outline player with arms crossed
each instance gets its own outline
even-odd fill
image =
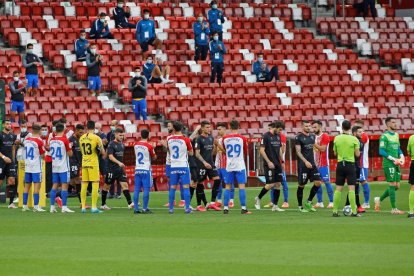
[[[405,213],[397,209],[396,206],[396,191],[399,187],[401,178],[400,166],[404,164],[405,160],[403,153],[400,147],[400,142],[398,133],[396,133],[397,125],[396,118],[392,117],[388,117],[384,120],[387,127],[387,131],[381,135],[380,140],[380,144],[379,153],[383,158],[383,168],[386,180],[389,184],[389,186],[381,196],[374,199],[376,212],[379,212],[380,208],[380,202],[389,196],[390,197],[391,207],[392,207],[391,214],[400,215]]]
[[[155,151],[152,145],[148,142],[149,136],[149,132],[146,128],[141,131],[141,140],[135,143],[134,148],[135,155],[136,161],[135,170],[134,193],[134,213],[137,214],[143,213],[144,214],[151,214],[152,212],[148,207],[150,190],[152,183],[151,165],[151,161],[156,159]],[[143,208],[141,212],[139,209],[138,202],[141,189],[143,189]]]
[[[321,179],[324,182],[329,199],[329,203],[327,208],[333,208],[333,189],[330,180],[329,154],[329,148],[330,138],[328,134],[323,131],[322,127],[322,123],[319,119],[312,122],[312,126],[314,130],[314,134],[316,135],[316,142],[314,146],[314,155],[316,164],[317,164]],[[313,207],[318,208],[324,208],[323,199],[323,190],[322,185],[318,188],[317,197],[318,203]]]
[[[185,213],[191,213],[192,211],[189,206],[190,204],[190,195],[189,186],[191,182],[190,172],[188,160],[188,155],[193,155],[193,150],[190,139],[182,134],[183,125],[179,122],[173,122],[174,134],[170,136],[167,140],[167,144],[169,153],[171,160],[170,182],[169,199],[169,213],[172,214],[174,213],[174,205],[176,186],[181,185],[183,189],[183,193],[185,202]]]
[[[361,153],[362,161],[362,165],[360,179],[363,190],[364,196],[364,204],[361,206],[365,209],[369,209],[370,207],[370,187],[368,182],[369,164],[369,143],[370,141],[368,136],[364,131],[364,121],[360,120],[356,120],[355,122],[355,126],[357,126],[361,127],[363,132],[362,135],[361,139],[364,145],[364,149]]]
[[[53,185],[50,194],[50,213],[56,213],[57,211],[55,207],[55,200],[58,186],[61,184],[62,188],[61,194],[62,198],[62,213],[71,213],[75,212],[71,210],[67,207],[68,189],[70,178],[70,164],[69,159],[73,154],[68,138],[64,134],[64,125],[59,122],[56,126],[56,136],[51,139],[49,144],[50,154],[52,158],[52,181]]]
[[[411,135],[408,142],[407,149],[408,155],[412,156],[411,157],[411,162],[409,176],[409,183],[411,187],[409,195],[409,211],[408,218],[414,218],[414,135]]]
[[[344,133],[334,138],[334,153],[338,160],[336,171],[336,189],[334,195],[333,217],[339,217],[338,210],[341,200],[341,194],[346,180],[350,191],[348,195],[352,211],[351,217],[361,217],[357,212],[355,197],[355,187],[357,179],[355,164],[355,157],[360,157],[360,144],[357,138],[350,133],[351,127],[351,123],[345,119],[342,123],[342,132]]]
[[[251,214],[251,212],[247,210],[246,205],[246,193],[245,186],[247,182],[246,167],[245,161],[244,159],[247,154],[247,139],[243,136],[238,133],[239,126],[239,122],[233,119],[230,123],[230,127],[231,133],[224,136],[222,140],[222,150],[226,152],[226,157],[227,161],[226,168],[227,173],[226,178],[226,185],[224,193],[224,207],[223,214],[229,214],[229,208],[230,190],[237,180],[239,191],[239,196],[241,207],[241,214]]]
[[[24,143],[25,151],[25,183],[23,197],[23,206],[22,211],[26,211],[30,210],[27,205],[28,201],[28,194],[33,182],[34,188],[33,194],[34,204],[33,212],[42,212],[46,211],[39,206],[39,193],[42,180],[42,159],[45,153],[43,141],[40,137],[40,133],[41,127],[36,124],[32,126],[33,132],[32,137],[27,138]]]
[[[106,204],[106,198],[111,186],[115,184],[115,180],[121,185],[123,193],[127,202],[129,210],[135,206],[132,202],[128,184],[125,170],[125,166],[123,162],[123,158],[125,149],[123,142],[124,137],[124,133],[122,129],[118,128],[115,131],[115,139],[109,143],[107,150],[108,161],[106,170],[107,172],[105,178],[105,184],[102,191],[102,204],[100,208],[102,210],[111,210]]]
[[[95,121],[87,121],[87,133],[81,136],[79,140],[80,147],[82,155],[82,180],[81,195],[82,213],[86,213],[86,199],[88,186],[89,182],[92,182],[92,206],[91,213],[99,213],[103,212],[97,208],[97,204],[99,184],[100,176],[99,165],[99,161],[98,154],[101,154],[104,159],[106,156],[105,151],[103,146],[101,138],[94,134],[95,128]]]
[[[276,124],[272,122],[269,126],[269,131],[264,134],[261,141],[260,154],[264,160],[264,168],[265,172],[266,184],[262,189],[259,195],[255,199],[255,209],[261,209],[260,203],[262,198],[271,188],[276,187],[273,190],[273,196],[272,200],[273,206],[272,211],[286,211],[278,207],[278,202],[280,195],[281,183],[283,179],[283,173],[281,161],[282,151],[282,143],[280,135],[276,131]],[[278,128],[280,127],[278,124]]]
[[[298,159],[298,182],[297,196],[299,211],[306,213],[310,211],[316,212],[316,209],[312,205],[312,201],[318,190],[320,185],[320,174],[315,162],[314,157],[314,147],[316,139],[315,135],[310,133],[311,129],[311,125],[309,121],[304,120],[302,123],[303,131],[295,137],[295,144],[296,152]],[[308,181],[314,182],[309,195],[307,203],[305,203],[305,208],[302,207],[303,196],[303,192],[304,188]]]

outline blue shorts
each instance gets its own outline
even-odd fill
[[[226,179],[225,183],[234,185],[236,179],[238,184],[245,184],[247,183],[247,179],[246,170],[242,170],[240,171],[235,171],[227,172],[226,175]]]
[[[100,90],[101,88],[101,80],[99,76],[88,76],[88,89],[91,90]]]
[[[170,173],[170,186],[175,186],[179,184],[184,185],[189,185],[191,182],[191,176],[190,171],[188,167],[184,167],[186,168],[171,168]]]
[[[329,167],[327,166],[325,167],[320,167],[319,170],[321,180],[325,183],[329,183],[330,181],[330,176]]]
[[[226,177],[227,173],[226,169],[218,169],[218,172],[220,180],[225,181],[226,181]]]
[[[360,174],[360,181],[363,182],[368,181],[368,173],[369,169],[367,168],[362,168]]]
[[[28,81],[27,86],[29,88],[38,88],[39,84],[39,80],[38,75],[32,75],[28,74],[30,75],[26,75],[27,83]]]
[[[25,106],[24,101],[21,102],[17,101],[13,101],[12,99],[11,104],[11,111],[14,112],[21,113],[25,111]]]
[[[134,182],[135,190],[139,190],[142,188],[150,188],[152,185],[152,178],[151,171],[147,170],[136,170],[135,173]]]
[[[28,184],[35,183],[41,183],[42,181],[42,173],[25,173],[25,180],[24,182]]]
[[[62,173],[53,173],[52,176],[52,182],[53,184],[57,184],[61,183],[65,184],[69,183],[70,177],[70,172],[64,172]]]
[[[169,177],[170,177],[171,171],[171,165],[166,165],[166,176]]]

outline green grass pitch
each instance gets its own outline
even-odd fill
[[[361,218],[342,217],[333,219],[329,210],[320,210],[316,213],[302,214],[296,211],[296,185],[290,184],[290,199],[291,209],[283,213],[274,213],[269,210],[254,210],[253,200],[259,191],[258,187],[247,190],[248,207],[254,214],[241,216],[236,195],[236,207],[226,217],[220,212],[195,213],[187,215],[178,207],[174,215],[169,215],[166,208],[161,207],[167,200],[167,193],[151,193],[150,204],[155,215],[135,215],[127,209],[125,199],[108,199],[108,206],[119,207],[101,214],[81,214],[78,207],[74,207],[75,214],[21,212],[21,210],[8,210],[3,203],[0,209],[0,261],[0,275],[208,275],[372,275],[411,275],[414,270],[413,254],[414,236],[414,221],[405,216],[393,216],[389,213],[390,207],[388,199],[382,206],[382,212],[378,214],[371,209]],[[409,185],[404,182],[397,194],[398,208],[407,211]],[[381,194],[386,185],[378,183],[371,185],[371,205],[373,208],[373,197]],[[77,205],[77,199],[70,199],[70,205]],[[307,199],[310,184],[304,193]],[[269,200],[267,195],[262,205]],[[327,198],[324,191],[325,204]]]

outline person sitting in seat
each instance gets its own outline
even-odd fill
[[[90,38],[95,39],[113,39],[113,35],[110,33],[108,23],[106,19],[106,13],[99,13],[99,18],[95,20],[92,24],[91,30],[90,33]]]
[[[170,66],[168,65],[163,66],[163,60],[159,57],[155,58],[155,62],[153,62],[153,58],[149,55],[146,62],[143,66],[143,72],[148,81],[148,83],[171,83],[174,81],[169,80],[170,70]]]
[[[272,67],[270,71],[269,70],[268,66],[263,60],[263,54],[259,52],[258,56],[258,60],[257,61],[253,63],[253,72],[256,76],[257,78],[257,82],[271,82],[274,78],[276,82],[277,81],[279,80],[278,70],[277,66]]]

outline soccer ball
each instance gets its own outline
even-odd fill
[[[350,216],[352,214],[352,210],[350,206],[345,206],[343,209],[343,214],[346,216]]]

